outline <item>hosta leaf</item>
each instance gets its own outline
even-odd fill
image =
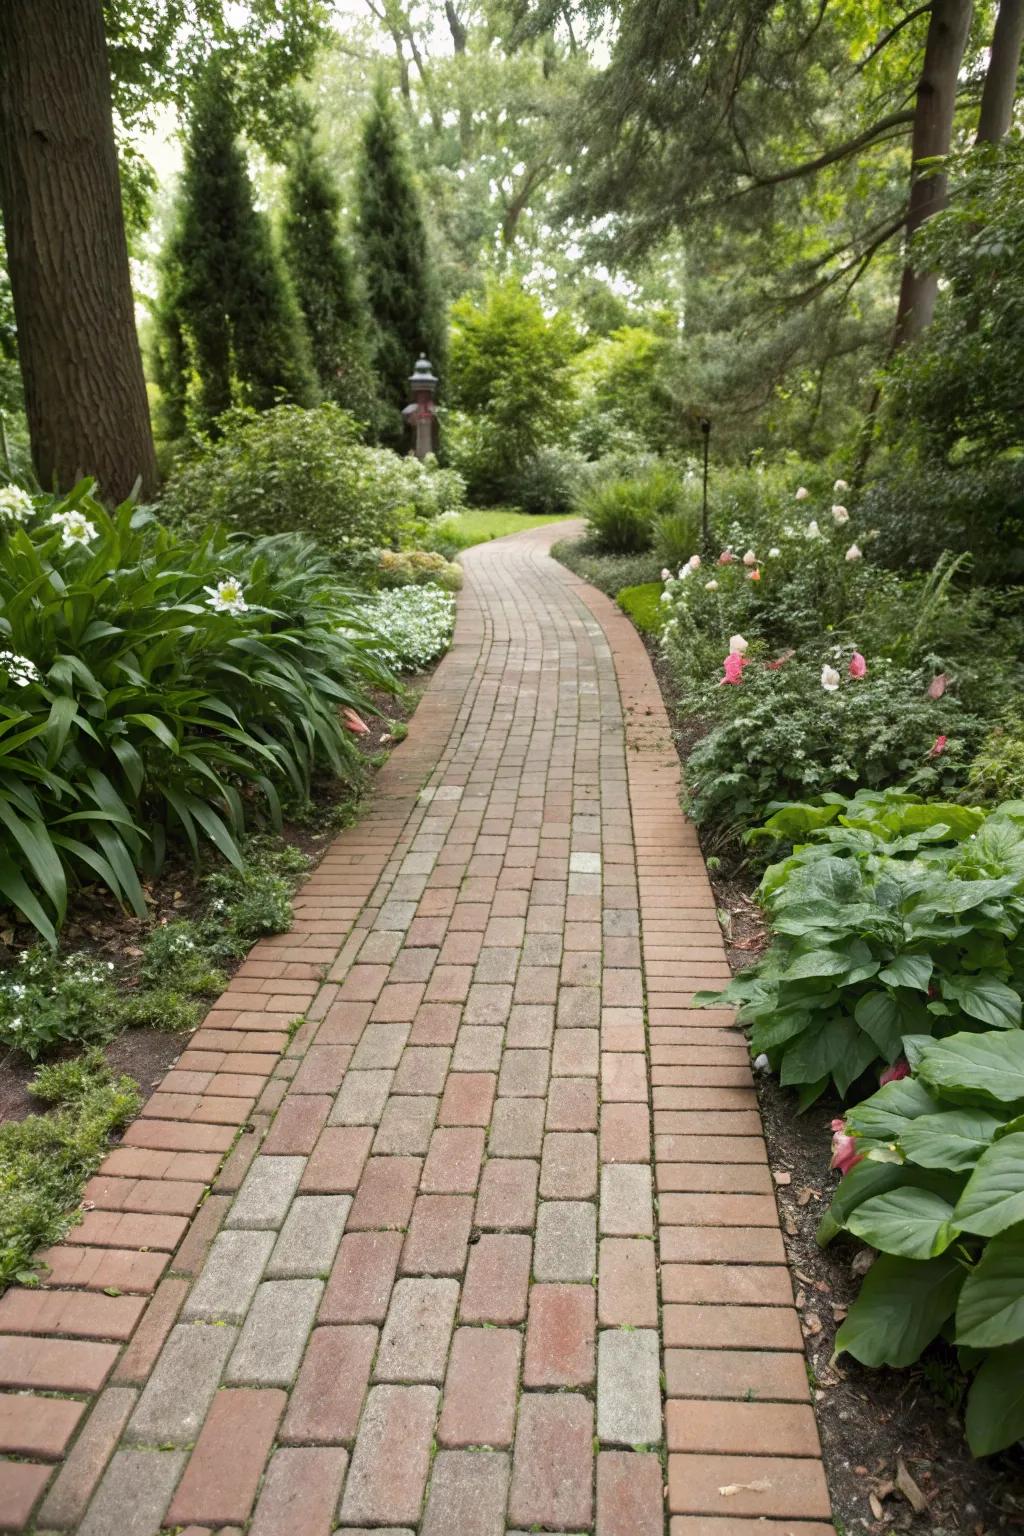
[[[903,1136],[910,1125],[921,1116],[932,1116],[939,1108],[939,1104],[914,1077],[905,1077],[886,1084],[870,1097],[850,1110],[846,1117],[848,1129],[867,1139],[886,1142],[895,1140]]]
[[[994,1142],[981,1156],[956,1206],[955,1219],[964,1230],[983,1236],[992,1236],[1019,1222],[1024,1221],[1024,1133],[1016,1133]]]
[[[961,1292],[956,1315],[956,1342],[965,1346],[994,1348],[1024,1340],[1024,1223],[990,1240],[973,1270],[968,1274]]]
[[[781,979],[788,980],[807,979],[842,975],[850,969],[850,962],[847,957],[833,950],[822,949],[808,951],[793,958],[786,967]]]
[[[960,1262],[948,1251],[938,1257],[920,1261],[882,1254],[867,1273],[859,1294],[836,1336],[836,1352],[848,1352],[865,1365],[903,1367],[914,1363],[927,1345],[936,1337],[954,1311],[964,1272]]]
[[[848,1017],[835,1015],[820,1023],[816,1022],[790,1043],[783,1053],[780,1071],[780,1081],[784,1087],[814,1082],[832,1075],[835,1079],[840,1092],[844,1094],[850,1083],[866,1069],[875,1056],[874,1045]]]
[[[866,1200],[850,1215],[847,1225],[850,1231],[883,1252],[911,1259],[929,1259],[945,1251],[958,1232],[952,1221],[953,1208],[950,1203],[931,1191],[910,1187],[900,1187]]]
[[[966,1404],[966,1432],[971,1451],[977,1457],[989,1455],[1012,1446],[1024,1436],[1024,1342],[992,1351],[981,1366],[971,1385]]]
[[[900,1133],[900,1145],[909,1160],[920,1166],[955,1171],[970,1171],[989,1146],[1001,1124],[998,1118],[982,1110],[965,1108],[950,1110],[917,1118]]]
[[[887,1061],[893,1060],[900,1051],[902,1044],[902,1033],[899,1008],[894,998],[885,991],[868,992],[858,1000],[854,1012],[857,1024],[871,1039],[880,1055]]]
[[[923,955],[902,954],[896,956],[888,965],[879,972],[879,980],[893,986],[910,987],[920,991],[927,992],[934,967],[934,963],[931,957]]]
[[[917,1071],[924,1084],[956,1103],[986,1102],[1006,1105],[1024,1099],[1024,1032],[1013,1032],[994,1034],[960,1033],[939,1041],[931,1041],[921,1053]]]
[[[955,977],[943,977],[941,983],[942,995],[958,1003],[963,1012],[994,1028],[1009,1029],[1018,1027],[1021,1023],[1022,1007],[1020,996],[998,976],[990,972],[982,972],[975,975],[966,974]]]

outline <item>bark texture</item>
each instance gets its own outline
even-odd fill
[[[82,474],[96,475],[104,500],[122,500],[140,478],[144,495],[156,489],[157,469],[135,319],[113,131],[109,72],[101,0],[0,0],[0,194],[28,421],[36,472],[45,487],[69,488]]]
[[[1024,33],[1024,0],[1001,0],[994,28],[989,63],[982,95],[977,142],[999,143],[1009,130],[1012,120]]]
[[[925,162],[947,155],[950,149],[956,101],[958,74],[962,61],[972,14],[971,0],[933,0],[922,71],[917,90],[912,143],[912,176],[906,231],[908,243],[923,223],[946,204],[947,178],[943,172],[936,174]],[[903,275],[897,315],[895,338],[897,346],[915,338],[929,323],[934,311],[938,285],[936,275],[916,269],[908,258]]]

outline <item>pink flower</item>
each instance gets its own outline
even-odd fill
[[[888,1083],[900,1080],[910,1075],[911,1071],[909,1063],[901,1057],[881,1074],[879,1079],[880,1087]]]
[[[948,742],[948,736],[941,734],[937,736],[928,756],[931,758],[936,758],[940,756],[945,752]]]
[[[927,696],[935,701],[944,695],[948,682],[947,674],[943,672],[937,675],[930,684],[927,690]]]
[[[849,676],[853,679],[861,679],[865,677],[867,670],[866,661],[863,655],[856,650],[852,656],[848,667]]]
[[[844,1176],[853,1166],[863,1159],[863,1154],[858,1153],[856,1140],[847,1133],[844,1119],[838,1118],[830,1122],[833,1133],[831,1168],[838,1170]]]
[[[719,555],[718,562],[719,565],[726,565],[735,562],[736,557],[731,550],[726,549]]]
[[[719,685],[740,685],[742,681],[743,668],[749,663],[741,653],[732,650],[723,662],[724,676]]]
[[[354,709],[346,707],[342,711],[344,723],[347,729],[355,734],[368,734],[370,729]]]

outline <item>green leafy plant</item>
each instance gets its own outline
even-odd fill
[[[702,1002],[738,1002],[740,1022],[751,1026],[751,1051],[765,1055],[783,1085],[798,1088],[802,1107],[812,1103],[832,1083],[843,1098],[868,1069],[897,1062],[911,1037],[938,1036],[976,1026],[1015,1031],[1021,1026],[1024,985],[1024,806],[1014,802],[990,817],[962,806],[920,803],[896,797],[871,804],[863,797],[847,806],[787,807],[767,827],[774,836],[797,836],[803,822],[816,840],[766,872],[760,891],[774,934],[766,959],[733,980],[722,994],[699,994]]]
[[[461,566],[453,561],[446,560],[443,555],[433,551],[416,549],[402,552],[382,551],[379,556],[378,571],[380,585],[385,588],[395,588],[413,585],[436,585],[451,593],[461,590],[463,575]]]
[[[0,975],[0,1046],[17,1051],[34,1062],[57,1047],[69,1045],[86,1046],[102,1043],[117,1030],[114,965],[80,952],[60,957],[46,947],[38,946],[21,952],[17,965]]]
[[[1024,799],[1024,730],[1019,721],[1009,717],[1005,723],[995,726],[985,738],[978,752],[969,764],[965,788],[965,796],[988,804],[995,804],[1008,799]]]
[[[819,1243],[828,1244],[840,1230],[848,1231],[881,1251],[837,1335],[836,1345],[868,1366],[909,1366],[940,1334],[950,1339],[972,1380],[966,1403],[966,1433],[974,1455],[992,1454],[1024,1436],[1024,1079],[1024,1034],[1014,1033],[958,1033],[939,1042],[917,1038],[906,1041],[914,1075],[890,1082],[848,1114],[842,1132],[847,1169],[819,1231]]]
[[[595,481],[579,497],[579,511],[587,519],[589,534],[599,552],[619,555],[638,554],[653,547],[656,530],[664,519],[677,512],[681,495],[679,474],[668,465],[655,462],[649,469],[629,477]]]
[[[389,665],[397,670],[415,670],[423,667],[447,650],[453,632],[455,616],[455,599],[436,585],[406,587],[376,594],[366,601],[363,611],[364,620],[378,631],[380,652]]]

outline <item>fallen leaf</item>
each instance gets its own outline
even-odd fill
[[[790,1216],[786,1215],[783,1223],[785,1232],[790,1236],[797,1236],[799,1229],[794,1219]]]
[[[803,1329],[806,1335],[815,1336],[822,1332],[822,1324],[820,1319],[816,1314],[808,1313],[802,1320]]]
[[[880,1502],[874,1493],[869,1495],[869,1504],[873,1517],[877,1520],[881,1520],[884,1516],[884,1511]]]
[[[865,1275],[874,1262],[877,1256],[875,1250],[865,1247],[856,1254],[851,1262],[850,1268],[852,1273],[857,1276]]]
[[[804,1207],[809,1203],[811,1199],[821,1199],[820,1191],[814,1189],[808,1186],[804,1186],[797,1192],[797,1202],[800,1207]]]
[[[723,1497],[731,1497],[743,1491],[762,1492],[769,1491],[773,1484],[767,1479],[758,1479],[748,1482],[725,1485],[719,1487],[719,1494]]]
[[[794,1271],[798,1279],[808,1285],[812,1285],[815,1283],[812,1277],[798,1269]]]
[[[895,1484],[916,1513],[923,1513],[928,1507],[927,1500],[919,1487],[909,1472],[902,1458],[898,1458]]]
[[[795,1305],[797,1309],[802,1309],[806,1304],[806,1292],[801,1288],[797,1293],[795,1299]]]
[[[844,1305],[833,1304],[832,1309],[833,1320],[838,1323],[843,1321],[847,1315],[848,1307]]]

